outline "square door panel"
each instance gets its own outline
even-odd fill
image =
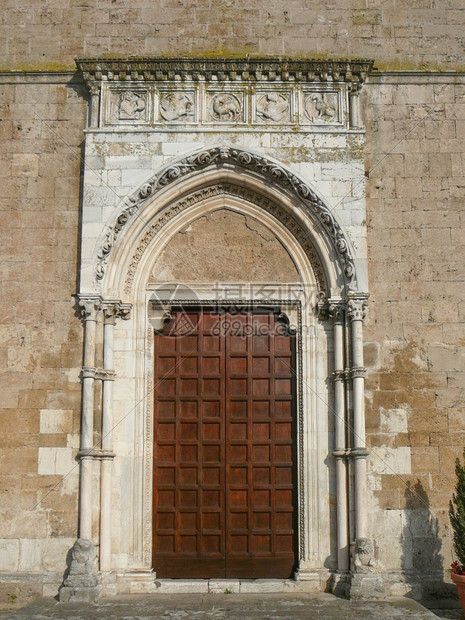
[[[202,517],[202,528],[205,530],[219,530],[221,526],[221,512],[203,512]]]
[[[198,415],[198,401],[188,401],[182,400],[180,403],[180,416],[187,418],[196,418]]]

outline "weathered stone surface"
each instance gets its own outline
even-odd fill
[[[272,231],[253,218],[222,208],[193,222],[183,230],[177,233],[155,264],[152,277],[154,282],[172,282],[176,281],[195,282],[245,282],[299,282],[300,277],[290,256]]]

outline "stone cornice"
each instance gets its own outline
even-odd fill
[[[189,81],[206,82],[292,82],[314,83],[319,82],[344,82],[359,86],[364,82],[373,65],[373,61],[365,59],[327,59],[323,60],[280,58],[227,59],[217,58],[168,58],[164,59],[143,57],[117,58],[76,58],[76,65],[83,75],[86,84],[89,89],[96,83],[103,81],[120,82],[134,81],[139,82]]]

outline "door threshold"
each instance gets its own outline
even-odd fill
[[[320,583],[313,581],[297,581],[293,579],[240,579],[216,578],[214,579],[155,579],[155,584],[157,588],[156,592],[161,594],[186,593],[216,593],[221,594],[252,593],[256,594],[294,592],[320,592]]]

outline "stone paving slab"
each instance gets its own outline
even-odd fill
[[[356,602],[338,598],[330,594],[309,594],[305,593],[279,594],[188,594],[122,595],[101,599],[98,604],[80,603],[59,603],[54,599],[39,599],[18,611],[0,612],[0,620],[35,620],[58,619],[90,620],[96,618],[110,620],[143,620],[156,618],[168,620],[237,619],[245,620],[262,619],[277,619],[374,620],[388,619],[411,620],[435,620],[439,617],[415,601],[404,598],[393,598],[382,601]]]

